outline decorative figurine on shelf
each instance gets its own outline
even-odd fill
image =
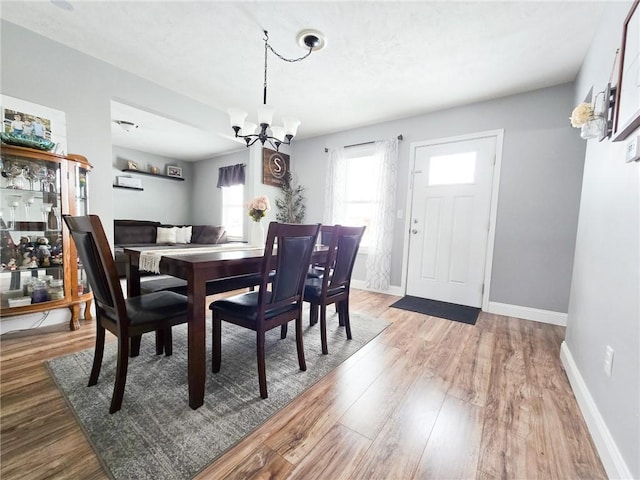
[[[17,250],[19,253],[19,257],[24,257],[24,253],[28,251],[30,252],[33,250],[34,246],[31,240],[28,236],[21,236],[20,239],[19,243],[17,246]]]
[[[50,261],[52,265],[63,265],[62,248],[62,238],[58,237],[55,242],[51,247],[51,257]]]
[[[4,262],[2,265],[2,269],[5,270],[13,271],[17,269],[18,268],[16,262],[15,258],[10,258],[6,264]]]
[[[36,254],[39,266],[43,267],[47,267],[51,266],[51,248],[49,244],[49,240],[45,237],[39,237],[37,241],[38,247]]]
[[[24,252],[23,255],[22,268],[37,268],[38,266],[38,262],[32,247],[31,248],[31,249]]]
[[[9,231],[5,229],[0,231],[0,261],[8,264],[9,260],[12,259],[14,260],[19,257],[18,253],[18,247],[14,242]]]

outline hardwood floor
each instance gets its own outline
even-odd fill
[[[606,477],[559,360],[559,351],[565,328],[483,313],[474,327],[388,307],[397,297],[353,290],[350,308],[394,322],[388,329],[198,475],[197,479],[409,479],[597,479]],[[49,332],[26,335],[5,335],[0,342],[1,461],[1,479],[97,479],[108,478],[45,368],[44,360],[93,346],[94,322],[89,322],[73,333],[60,326]]]

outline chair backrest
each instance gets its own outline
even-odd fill
[[[320,227],[320,224],[305,225],[270,222],[268,230],[262,267],[262,282],[259,295],[259,309],[263,312],[268,309],[286,308],[297,301],[301,306],[304,284]],[[267,285],[271,281],[270,293],[267,295]],[[275,271],[275,274],[270,277],[270,273]],[[274,253],[274,243],[277,247]]]
[[[111,313],[110,317],[115,318],[119,325],[127,320],[124,298],[115,263],[108,241],[99,217],[95,215],[75,216],[63,215],[64,221],[68,227],[77,249],[78,255],[84,267],[90,284],[92,288],[98,315],[102,314],[101,309]]]
[[[349,288],[353,269],[360,243],[366,227],[351,227],[335,225],[333,231],[327,259],[327,264],[332,266],[332,273],[323,275],[323,293],[341,287]]]
[[[320,245],[329,246],[332,244],[333,234],[334,236],[335,225],[321,225],[319,236]],[[333,258],[329,259],[327,256],[323,261],[315,262],[313,266],[316,267],[321,267],[325,269],[332,268],[333,261],[336,260]],[[331,265],[327,264],[328,260],[332,260],[331,261]]]
[[[320,231],[320,241],[322,245],[326,245],[327,246],[331,244],[331,240],[332,240],[335,227],[335,225],[322,225]]]

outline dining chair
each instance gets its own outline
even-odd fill
[[[117,337],[118,350],[115,383],[109,411],[111,414],[121,409],[127,375],[130,346],[145,333],[156,331],[156,355],[164,352],[168,357],[172,353],[170,333],[172,326],[187,322],[187,298],[174,292],[167,291],[157,292],[125,299],[122,290],[113,256],[100,219],[97,215],[77,216],[62,215],[77,248],[78,255],[84,267],[94,295],[96,314],[96,337],[94,358],[88,386],[97,385],[103,357],[106,329]]]
[[[331,269],[331,266],[327,267],[326,258],[324,261],[316,262],[312,264],[307,274],[307,278],[322,278],[326,269],[328,268]],[[336,225],[322,225],[320,231],[319,236],[321,244],[327,246],[331,244],[332,236]]]
[[[271,222],[268,229],[264,255],[261,268],[261,282],[258,290],[237,295],[215,301],[210,304],[213,325],[212,334],[212,372],[220,372],[222,351],[221,328],[223,320],[256,332],[256,347],[260,396],[268,399],[266,377],[265,346],[265,333],[278,326],[285,327],[290,321],[295,320],[296,332],[296,343],[299,367],[301,371],[306,371],[302,333],[302,296],[304,284],[320,226],[320,224],[311,225],[289,224]]]
[[[351,227],[335,225],[333,229],[326,261],[325,274],[318,278],[308,277],[304,286],[303,300],[310,303],[310,325],[317,324],[318,311],[320,311],[321,345],[323,354],[328,354],[326,324],[326,306],[335,302],[337,309],[340,326],[345,326],[347,338],[352,339],[349,315],[349,298],[351,277],[360,243],[366,227]]]

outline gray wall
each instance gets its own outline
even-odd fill
[[[296,140],[292,146],[292,160],[301,182],[308,190],[307,221],[322,221],[323,215],[327,157],[324,149],[403,135],[405,140],[400,142],[396,208],[405,210],[407,199],[410,143],[504,128],[504,146],[490,296],[490,301],[557,312],[567,312],[585,146],[577,131],[571,127],[568,118],[573,107],[573,84],[565,84],[528,93],[461,107],[435,113],[356,129],[306,140]],[[396,232],[393,244],[391,285],[402,285],[402,260],[405,220],[396,218]],[[353,275],[364,275],[364,269],[360,268]]]
[[[1,93],[66,112],[68,152],[85,155],[94,167],[90,182],[90,210],[101,217],[108,235],[111,239],[114,214],[114,200],[111,133],[111,99],[137,106],[144,110],[161,112],[167,117],[213,132],[224,132],[228,130],[228,116],[223,112],[171,91],[119,69],[10,23],[2,20],[0,27],[2,69],[1,70]],[[163,213],[159,207],[157,214],[152,210],[155,219]]]
[[[628,164],[624,162],[627,141],[619,142],[588,140],[587,146],[568,319],[565,342],[595,406],[602,417],[633,478],[640,478],[640,190],[640,163]],[[607,84],[620,38],[623,21],[630,7],[630,1],[610,4],[601,25],[601,29],[586,58],[577,81],[574,102],[581,102],[592,87],[594,92],[601,91]],[[607,377],[603,370],[604,354],[607,344],[615,350],[612,377]]]
[[[263,173],[262,162],[262,146],[258,143],[250,148],[242,147],[238,151],[216,157],[212,159],[196,162],[194,169],[194,190],[192,194],[194,209],[192,216],[194,223],[214,223],[221,224],[221,191],[216,187],[218,178],[218,168],[242,163],[246,166],[245,171],[244,202],[248,203],[254,196],[265,195],[271,200],[271,208],[261,222],[266,232],[269,222],[275,221],[277,210],[275,206],[275,199],[281,196],[281,188],[270,186],[262,184]],[[249,215],[244,216],[244,240],[251,241],[249,237],[251,221]],[[281,152],[290,154],[286,147],[282,145]],[[295,177],[295,169],[292,167],[292,172]],[[206,206],[204,209],[199,206]]]
[[[197,224],[209,224],[222,225],[221,210],[221,205],[222,199],[221,190],[217,188],[218,174],[218,168],[238,164],[248,164],[250,160],[249,157],[249,151],[246,147],[242,147],[243,149],[233,153],[198,162],[194,164],[193,191],[192,195],[194,208],[192,215],[193,222]]]
[[[179,224],[194,223],[192,217],[192,194],[193,186],[192,163],[180,161],[173,159],[135,150],[113,146],[113,169],[112,178],[114,185],[116,176],[129,176],[142,180],[144,191],[118,188],[113,188],[113,211],[114,219],[132,219],[157,221],[167,224]],[[133,161],[137,163],[141,170],[148,171],[148,165],[157,166],[162,173],[166,173],[166,165],[174,165],[182,167],[184,182],[160,177],[156,177],[128,172],[122,172],[122,168],[126,168],[127,161]]]

